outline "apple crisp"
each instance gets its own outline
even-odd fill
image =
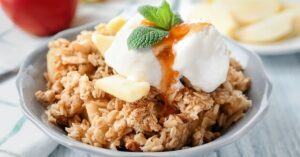
[[[210,93],[193,89],[189,83],[181,79],[183,86],[174,96],[171,104],[166,103],[157,88],[151,86],[149,93],[138,100],[133,102],[127,102],[116,97],[95,87],[95,83],[100,79],[117,74],[118,73],[106,64],[103,57],[103,53],[98,50],[92,39],[93,31],[82,31],[73,42],[65,39],[58,39],[49,43],[49,49],[47,57],[47,71],[44,76],[47,82],[47,90],[43,91],[37,91],[35,95],[38,101],[42,104],[47,107],[46,112],[49,121],[54,124],[59,126],[65,130],[68,136],[84,143],[98,147],[120,150],[149,152],[175,150],[200,145],[211,141],[219,137],[228,128],[244,116],[244,114],[251,105],[251,101],[246,97],[244,93],[250,86],[250,79],[245,76],[242,67],[235,59],[231,59],[228,73],[226,81],[214,91]],[[101,23],[94,32],[99,30],[107,34],[116,34],[107,31],[107,25]]]

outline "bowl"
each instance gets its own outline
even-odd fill
[[[46,54],[48,49],[47,45],[48,41],[40,45],[40,47],[35,50],[29,55],[20,68],[17,80],[17,86],[20,98],[20,101],[22,110],[27,117],[46,134],[55,141],[67,147],[99,155],[113,157],[136,157],[140,156],[147,157],[170,157],[181,156],[190,157],[204,155],[231,143],[245,135],[248,130],[253,127],[256,123],[262,119],[268,106],[268,98],[270,97],[272,86],[267,76],[260,58],[254,53],[240,46],[231,40],[226,38],[225,41],[228,46],[231,50],[234,57],[242,64],[245,69],[245,74],[252,79],[252,85],[250,89],[247,93],[247,96],[252,100],[253,105],[247,112],[244,118],[243,118],[226,131],[222,136],[211,142],[202,145],[180,150],[163,152],[129,152],[112,150],[96,147],[79,142],[67,136],[65,132],[60,128],[48,122],[45,113],[44,114],[45,109],[35,98],[34,93],[38,90],[46,88],[46,83],[43,77],[43,72],[46,71]],[[79,27],[65,31],[58,34],[49,40],[53,40],[59,38],[73,39],[83,30],[91,30],[99,21]]]

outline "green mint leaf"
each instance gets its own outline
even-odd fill
[[[171,26],[174,26],[179,24],[183,22],[181,18],[178,14],[173,14],[172,21],[171,22]]]
[[[139,11],[140,14],[144,16],[144,18],[156,24],[159,28],[164,28],[162,29],[168,30],[169,28],[169,21],[168,17],[170,16],[165,16],[165,15],[161,13],[165,11],[159,9],[159,8],[147,5],[145,6],[139,7],[138,11]]]
[[[159,10],[158,12],[159,16],[158,14],[159,17],[157,17],[160,21],[160,22],[164,23],[164,27],[161,27],[167,30],[169,30],[171,26],[171,24],[170,26],[171,22],[173,14],[173,13],[171,9],[169,4],[164,0],[163,1],[161,5],[158,10]]]
[[[136,28],[130,35],[128,38],[127,43],[129,49],[136,49],[143,48],[147,48],[152,46],[160,41],[169,34],[169,32],[151,27],[143,26]]]
[[[142,6],[138,8],[139,13],[144,16],[144,18],[154,23],[160,28],[167,30],[168,30],[173,26],[182,22],[181,18],[177,14],[173,13],[171,9],[169,4],[164,0],[163,1],[160,7],[156,7],[148,5]]]

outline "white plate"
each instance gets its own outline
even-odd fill
[[[239,43],[241,44],[247,48],[256,52],[261,55],[280,55],[296,53],[300,53],[300,37],[295,38],[291,39],[290,39],[275,43],[263,45],[253,44]]]

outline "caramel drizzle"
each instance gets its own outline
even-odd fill
[[[202,23],[198,22],[200,23],[190,23],[192,24],[185,23],[178,25],[170,29],[170,34],[159,43],[153,47],[153,51],[155,54],[161,66],[162,72],[163,74],[162,79],[160,83],[160,90],[162,94],[165,98],[164,98],[170,105],[172,100],[169,100],[168,96],[174,93],[175,92],[171,85],[173,85],[177,82],[177,78],[179,74],[178,72],[172,69],[173,64],[175,59],[175,52],[173,51],[173,47],[176,43],[182,39],[190,32],[195,32],[200,31],[207,27],[211,25],[212,24],[206,23]]]
[[[175,59],[175,53],[173,50],[173,46],[179,41],[185,37],[189,32],[194,31],[199,31],[210,25],[209,23],[191,23],[193,24],[182,23],[182,24],[175,26],[169,31],[169,35],[160,42],[153,47],[153,51],[161,66],[162,76],[162,78],[160,82],[160,92],[162,96],[164,103],[160,108],[161,113],[160,114],[164,116],[168,116],[169,114],[173,114],[177,112],[177,110],[174,105],[173,107],[172,104],[173,100],[169,97],[176,92],[174,88],[173,89],[173,85],[177,83],[177,78],[179,74],[178,72],[172,69],[173,64]],[[155,24],[147,20],[143,20],[141,25],[155,27]]]
[[[173,106],[171,105],[173,100],[171,100],[170,95],[171,95],[175,92],[175,88],[172,88],[175,83],[177,82],[177,78],[179,74],[178,72],[172,69],[173,64],[175,59],[175,53],[173,50],[173,46],[185,36],[190,30],[190,28],[188,24],[181,24],[172,28],[171,29],[169,35],[160,42],[153,47],[153,51],[161,66],[162,76],[162,78],[160,82],[160,92],[162,96],[164,103],[164,105],[160,106],[160,114],[163,116],[167,116],[171,114],[177,113],[177,109]]]

